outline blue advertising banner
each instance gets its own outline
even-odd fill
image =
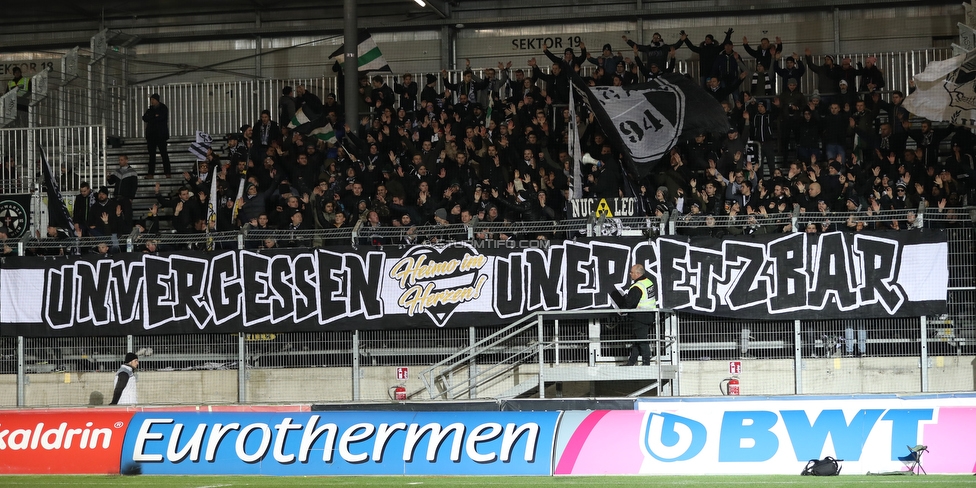
[[[125,435],[120,469],[124,473],[193,475],[206,474],[263,475],[551,475],[553,443],[559,412],[443,412],[213,413],[152,412],[135,414]]]

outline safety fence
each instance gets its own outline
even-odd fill
[[[582,237],[617,236],[704,235],[719,237],[731,235],[780,234],[811,231],[807,224],[815,224],[817,232],[838,230],[854,232],[863,230],[912,231],[923,229],[945,229],[951,236],[968,233],[976,220],[976,207],[928,208],[923,201],[919,208],[870,212],[801,212],[797,206],[790,211],[771,214],[713,215],[666,213],[660,216],[607,218],[594,216],[554,221],[514,221],[502,220],[436,225],[402,226],[398,225],[370,226],[364,221],[357,221],[354,225],[335,228],[299,230],[258,229],[248,225],[239,231],[217,232],[143,234],[138,227],[129,235],[75,238],[39,238],[26,234],[20,239],[7,241],[7,245],[17,247],[16,255],[76,255],[94,252],[99,244],[107,244],[110,253],[131,252],[148,252],[218,249],[266,249],[335,246],[397,246],[467,241],[497,248],[542,247],[549,241],[571,240]],[[963,238],[951,255],[965,256],[969,251]],[[968,268],[956,266],[960,272]],[[963,281],[973,275],[967,274]]]
[[[329,93],[343,94],[335,77],[329,76],[323,78],[279,80],[246,80],[197,84],[173,84],[134,86],[123,92],[121,87],[113,88],[113,98],[129,100],[129,110],[124,119],[131,121],[120,135],[124,137],[143,137],[141,116],[147,107],[149,95],[156,93],[169,105],[171,117],[171,133],[175,135],[193,135],[197,129],[213,135],[239,131],[242,124],[254,124],[262,110],[270,110],[273,118],[277,118],[278,101],[283,87],[304,84],[313,93],[322,98]],[[945,59],[953,55],[950,48],[896,52],[860,53],[849,54],[855,64],[873,56],[878,59],[877,65],[889,79],[884,91],[887,99],[889,91],[898,90],[908,94],[908,82],[930,62]],[[697,61],[679,60],[674,70],[699,79],[699,67]],[[817,75],[808,69],[802,80],[805,93],[811,93],[817,88]],[[379,74],[390,88],[404,73],[391,74]],[[447,79],[454,84],[463,78],[462,70],[448,71]],[[513,84],[516,69],[521,69],[529,79],[532,75],[532,68],[526,66],[509,68]],[[421,92],[426,73],[411,73]],[[436,90],[441,94],[445,88],[444,78],[437,72]],[[591,77],[596,67],[588,63],[580,74]],[[551,63],[540,61],[540,69],[547,74],[551,71]],[[485,78],[486,67],[471,70],[480,79]],[[755,70],[755,60],[750,58],[743,61],[748,70]],[[774,74],[777,94],[781,91],[784,81]],[[823,63],[823,55],[812,57],[817,64]],[[397,96],[396,108],[401,107]]]
[[[630,326],[626,317],[612,316],[547,318],[499,344],[479,347],[502,329],[479,327],[432,329],[341,331],[64,338],[0,337],[0,405],[41,406],[97,404],[109,402],[113,374],[127,350],[141,355],[140,402],[165,404],[360,401],[387,401],[399,385],[414,399],[429,398],[430,391],[417,372],[449,359],[459,366],[430,385],[443,384],[450,378],[452,398],[491,398],[503,395],[574,396],[625,396],[652,385],[648,377],[596,382],[591,367],[623,364],[629,353]],[[890,319],[790,320],[759,321],[679,313],[670,345],[681,362],[681,382],[662,381],[663,392],[682,396],[715,395],[737,361],[743,394],[948,392],[973,389],[972,363],[976,354],[976,232],[976,209],[970,208],[912,210],[920,216],[920,227],[889,232],[945,232],[948,243],[948,314],[938,316]],[[562,239],[600,235],[601,223],[591,219],[548,223],[491,224],[529,235],[544,233]],[[624,232],[633,235],[675,235],[695,230],[689,222],[667,219],[625,219]],[[202,248],[207,243],[205,236],[153,236],[173,251],[180,246]],[[495,383],[468,385],[468,370],[487,370],[504,365]],[[580,368],[553,379],[541,378],[547,388],[538,389],[540,368]],[[337,237],[352,246],[375,246],[371,239],[361,243],[350,228]],[[247,246],[252,238],[241,234],[222,240],[234,249]],[[140,250],[148,236],[134,236],[131,241],[123,237],[118,246]],[[31,253],[36,241],[26,239],[16,244],[22,254]],[[907,216],[875,215],[876,225]],[[493,231],[490,224],[486,229],[455,227],[460,232]],[[657,387],[637,394],[659,394]],[[470,357],[459,358],[459,351],[468,351]],[[796,218],[787,213],[783,225]]]
[[[243,124],[254,124],[262,110],[270,110],[273,119],[277,119],[282,87],[303,84],[312,93],[322,98],[329,93],[342,94],[335,76],[298,79],[245,79],[230,81],[129,86],[126,80],[128,55],[124,48],[117,52],[111,50],[103,51],[76,50],[63,61],[65,67],[76,66],[63,71],[60,80],[52,79],[43,99],[36,100],[31,107],[31,125],[38,127],[81,125],[104,125],[111,136],[126,138],[140,138],[144,136],[143,114],[148,107],[149,96],[157,93],[170,110],[170,134],[176,137],[193,136],[198,129],[215,136],[238,131]],[[891,91],[898,90],[908,94],[910,80],[930,62],[946,59],[953,55],[950,48],[932,48],[900,52],[878,52],[838,54],[833,57],[838,60],[848,56],[855,65],[873,56],[877,59],[876,64],[886,78],[886,86],[882,91],[886,99]],[[698,80],[701,75],[698,62],[693,59],[678,59],[674,70]],[[814,90],[825,91],[817,83],[817,74],[808,68],[801,81],[804,93],[811,94]],[[457,82],[462,78],[462,70],[451,70],[447,76],[448,81]],[[390,87],[403,73],[380,75]],[[420,91],[427,73],[411,73]],[[755,59],[743,55],[743,65],[750,71],[755,69]],[[596,67],[587,62],[580,73],[584,76],[592,76]],[[527,66],[510,68],[510,78],[519,68],[531,79],[532,69]],[[445,88],[443,78],[437,73],[436,89],[440,94]],[[775,91],[779,93],[785,80],[774,75]],[[541,58],[540,69],[548,74],[551,64]],[[472,70],[477,77],[484,78],[487,68],[477,68]],[[822,63],[825,55],[819,54],[811,57],[817,65]],[[399,109],[399,96],[396,105]]]
[[[96,337],[69,339],[0,337],[0,406],[67,406],[108,404],[112,395],[113,376],[126,352],[135,351],[140,357],[138,392],[141,404],[177,404],[392,401],[399,386],[408,400],[455,400],[530,397],[696,396],[726,394],[723,382],[733,377],[741,381],[741,395],[916,393],[967,391],[973,388],[973,376],[967,373],[976,354],[976,329],[970,317],[923,317],[914,319],[751,322],[678,314],[651,346],[654,359],[650,366],[624,368],[632,341],[628,317],[604,316],[595,318],[532,316],[522,330],[471,328],[431,330],[335,331],[265,334],[206,334],[183,336]]]
[[[14,128],[0,129],[0,154],[3,160],[0,169],[0,194],[37,194],[45,179],[40,164],[41,150],[51,165],[54,177],[63,191],[75,191],[81,181],[103,181],[106,176],[106,128],[99,125],[32,128]]]

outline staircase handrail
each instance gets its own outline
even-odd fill
[[[435,383],[439,377],[468,361],[473,357],[496,345],[501,342],[517,336],[525,331],[538,326],[547,317],[599,315],[637,313],[648,313],[653,311],[637,309],[602,308],[600,309],[548,311],[536,311],[522,317],[508,326],[497,331],[483,338],[430,366],[420,373],[420,377],[428,394],[429,398],[433,399],[442,396],[446,398],[457,388],[453,385],[440,392],[435,391]],[[533,350],[531,356],[554,346],[554,342],[541,343],[537,340],[529,342],[526,347],[508,356],[506,360],[517,356],[526,350]],[[481,376],[504,364],[509,371],[514,365],[501,361],[491,366],[485,371],[479,371],[477,376]],[[659,313],[672,313],[672,310],[663,308],[652,312]],[[516,365],[524,363],[521,359]],[[497,375],[488,378],[494,379]]]

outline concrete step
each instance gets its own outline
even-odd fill
[[[166,178],[161,174],[162,164],[157,153],[157,173],[153,179],[148,178],[148,168],[149,152],[144,139],[137,138],[120,139],[121,144],[116,147],[109,146],[106,152],[109,170],[116,168],[119,155],[127,155],[131,166],[139,173],[139,185],[136,196],[133,202],[133,210],[136,221],[147,216],[149,210],[157,201],[155,194],[155,184],[160,183],[160,195],[171,196],[176,194],[184,181],[182,173],[196,171],[196,157],[188,151],[190,143],[194,142],[194,138],[173,138],[168,141],[168,148],[171,165],[171,178]],[[161,230],[170,230],[171,210],[161,208],[159,215],[160,226]]]
[[[538,388],[539,384],[538,380],[538,376],[531,376],[513,387],[497,395],[497,398],[504,399],[516,398]]]

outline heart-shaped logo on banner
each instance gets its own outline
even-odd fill
[[[439,328],[445,326],[456,309],[463,303],[477,299],[488,277],[480,271],[488,259],[467,243],[456,243],[442,246],[416,246],[409,249],[391,268],[390,277],[396,280],[403,291],[397,303],[406,310],[410,316],[420,313],[426,313]]]

